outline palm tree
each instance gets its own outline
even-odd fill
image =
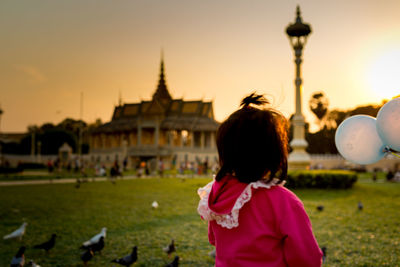
[[[325,96],[323,92],[318,92],[314,93],[309,101],[309,106],[311,110],[315,115],[317,117],[320,128],[322,128],[323,120],[328,111],[328,107],[329,103],[328,99]]]

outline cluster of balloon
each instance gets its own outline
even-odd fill
[[[369,164],[377,162],[384,157],[386,153],[391,153],[395,155],[393,152],[400,151],[400,97],[397,97],[388,102],[380,109],[376,118],[365,115],[357,115],[349,117],[340,124],[335,133],[335,144],[340,154],[346,159],[358,164]]]

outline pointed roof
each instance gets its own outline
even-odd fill
[[[213,102],[206,102],[202,100],[198,100],[186,101],[182,99],[173,99],[168,91],[165,80],[163,56],[161,54],[160,72],[160,76],[157,88],[153,95],[152,100],[143,101],[135,103],[123,103],[120,94],[120,104],[114,108],[114,112],[111,121],[91,130],[92,133],[109,133],[138,130],[138,119],[152,120],[155,118],[161,122],[160,127],[163,129],[188,130],[195,131],[216,131],[220,124],[215,120],[213,110]]]
[[[168,102],[172,100],[172,98],[168,91],[165,79],[164,70],[164,64],[163,55],[161,55],[160,72],[160,76],[158,84],[156,91],[153,95],[153,100],[158,99],[159,101],[160,99],[162,103]]]

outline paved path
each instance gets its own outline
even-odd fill
[[[64,178],[60,179],[47,179],[35,180],[15,181],[2,181],[0,182],[0,186],[9,186],[28,185],[32,185],[53,184],[59,184],[72,183],[76,183],[77,179],[78,178]],[[94,182],[101,181],[106,181],[110,179],[111,178],[105,177],[97,177],[95,178],[89,177],[85,178],[79,178],[81,181],[84,180],[87,182],[91,182],[96,181]],[[123,180],[136,178],[136,176],[125,176],[122,178],[118,178],[118,180],[122,179]]]
[[[54,178],[52,179],[29,180],[11,181],[0,181],[0,187],[3,186],[9,186],[32,185],[55,184],[77,183],[77,178]],[[83,178],[79,177],[80,180],[84,182],[85,182],[111,181],[109,177],[89,177]],[[138,178],[142,179],[160,177],[158,176],[153,176],[151,175],[147,176],[139,177],[132,175],[128,176],[118,177],[117,180],[123,180],[138,179]],[[190,178],[197,177],[210,178],[210,176],[208,175],[192,176],[194,175],[177,175],[172,177],[183,178]],[[166,175],[165,178],[171,177]]]

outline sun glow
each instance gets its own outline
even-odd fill
[[[379,56],[372,64],[368,70],[367,75],[367,80],[371,90],[373,94],[377,97],[386,99],[390,99],[400,94],[400,49],[389,51]]]

